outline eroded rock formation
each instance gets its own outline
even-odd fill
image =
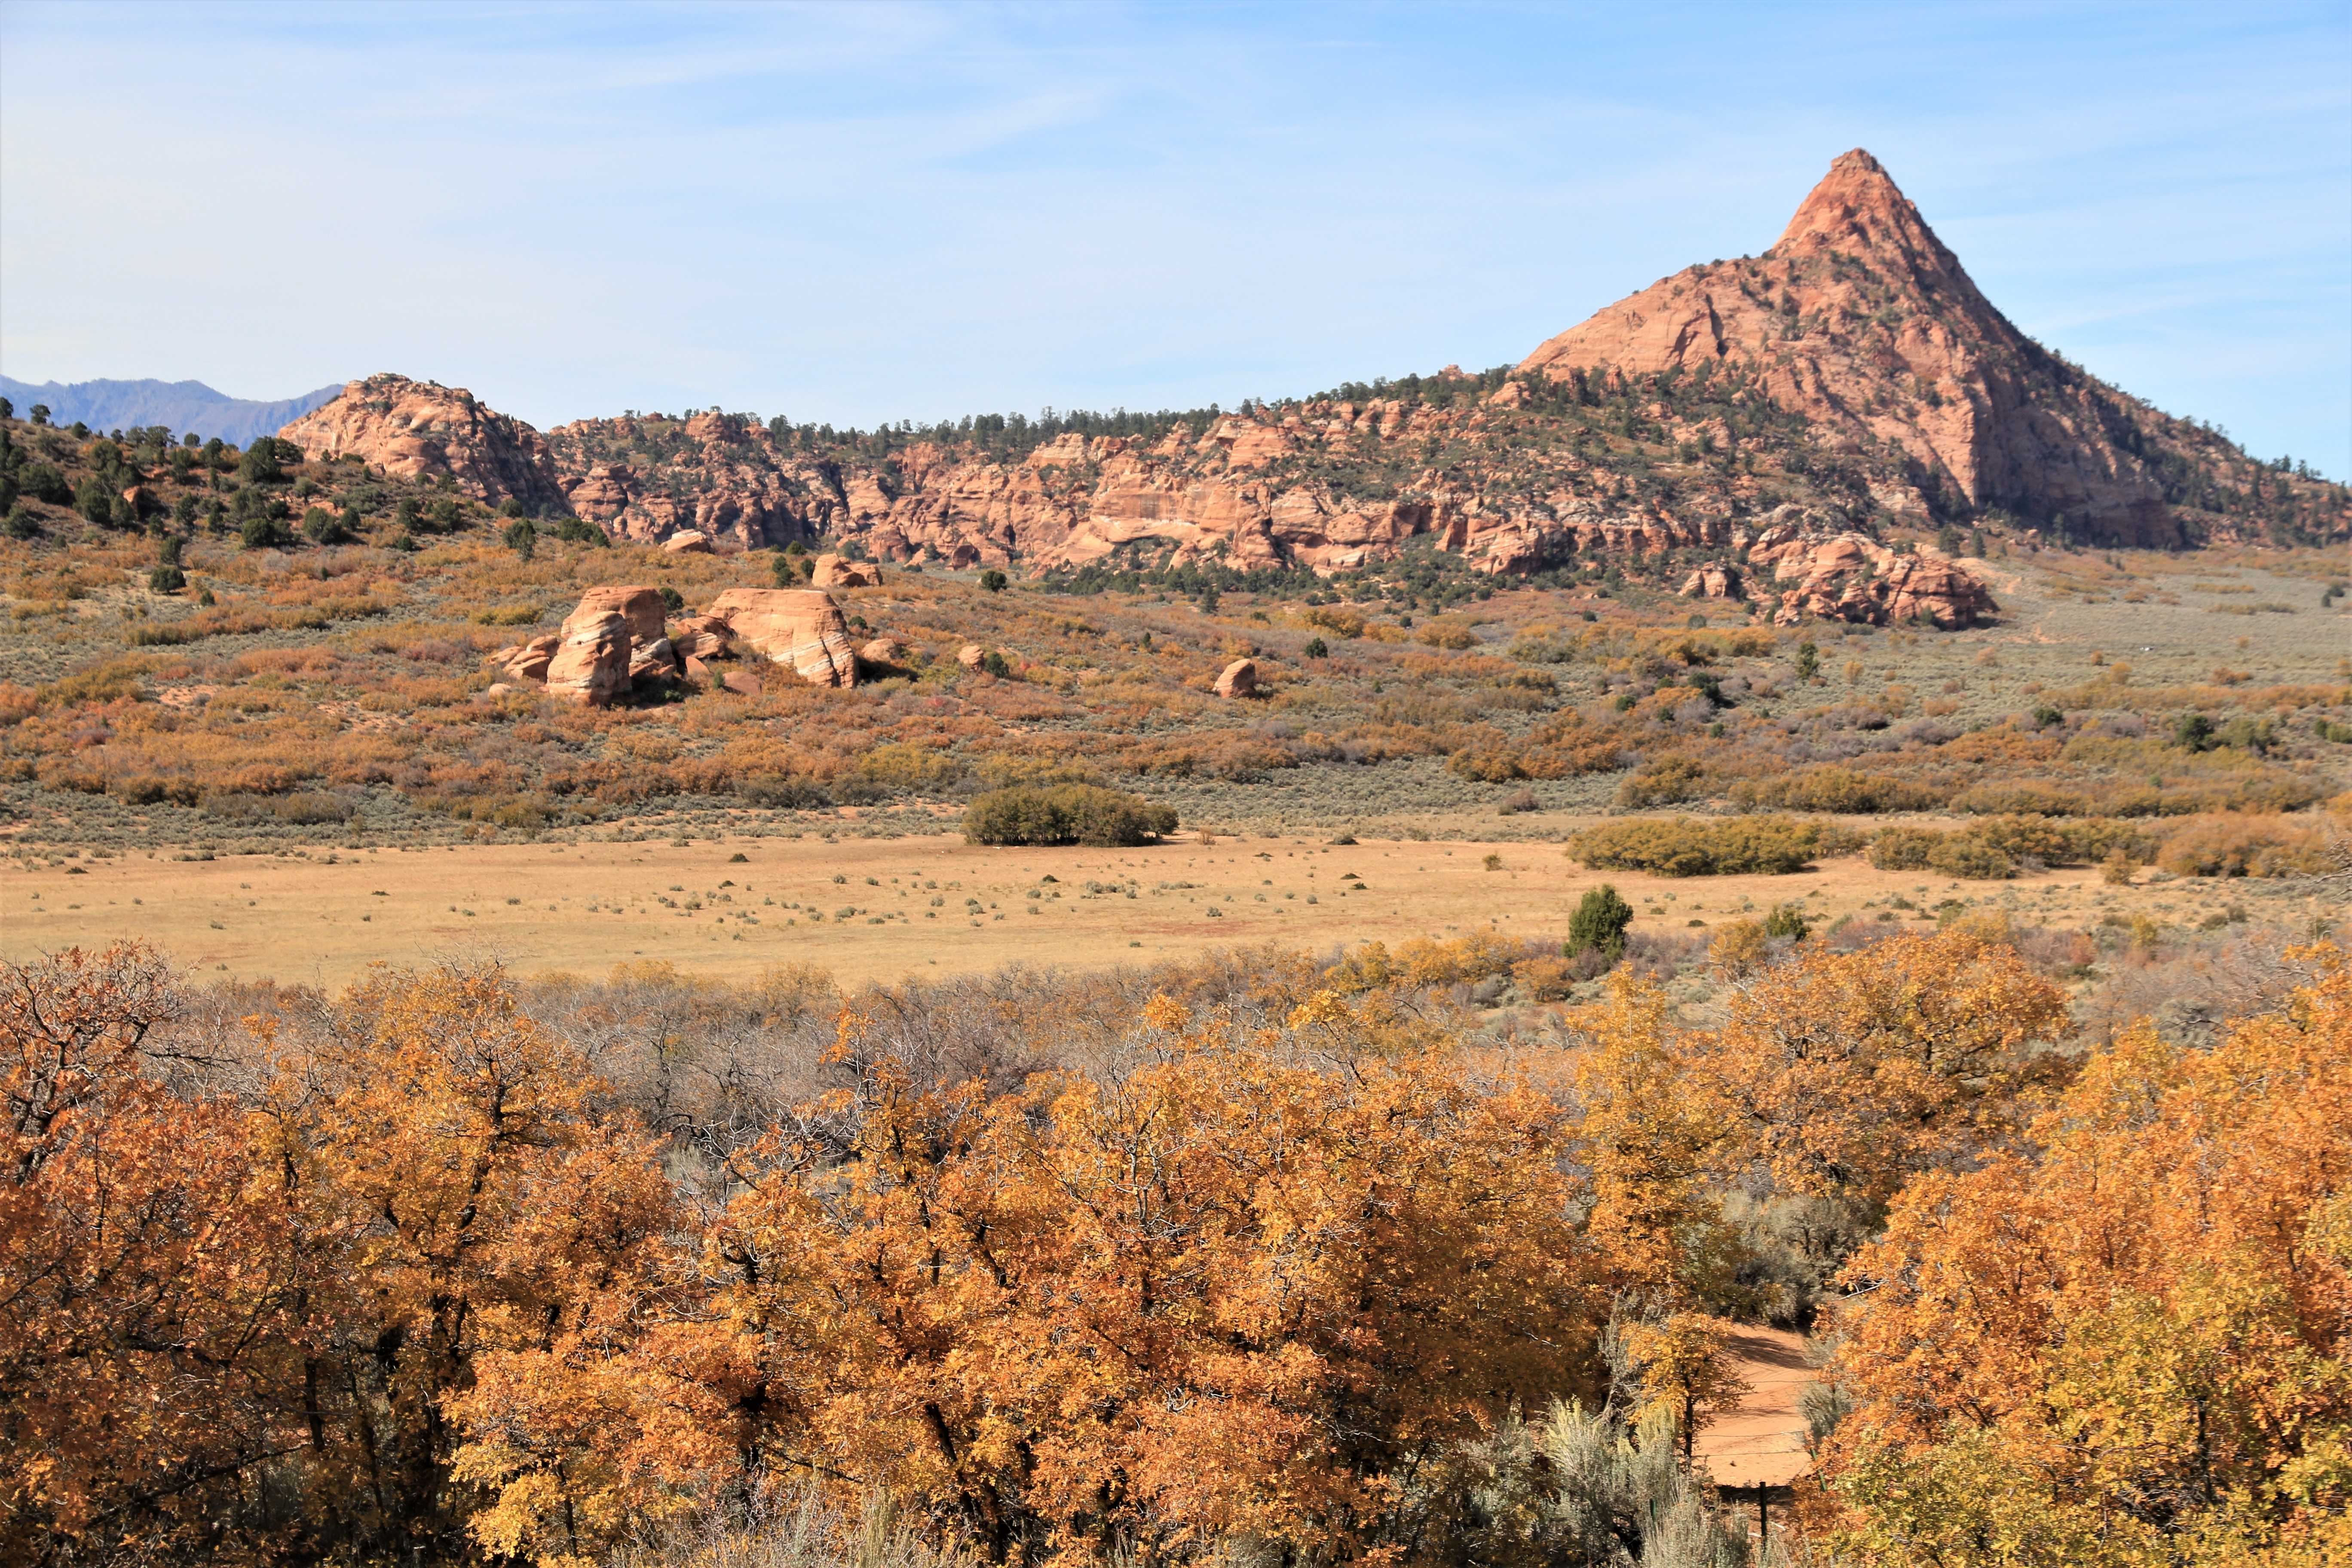
[[[1785,502],[1809,512],[1811,531],[1897,542],[1962,524],[2080,542],[2173,545],[2224,537],[2341,538],[2352,532],[2352,489],[2252,460],[2214,431],[2162,415],[2042,349],[1993,308],[1876,161],[1859,150],[1838,158],[1769,252],[1678,272],[1547,342],[1513,371],[1470,377],[1454,368],[1382,387],[1149,423],[1141,436],[1055,432],[1013,440],[1003,422],[849,434],[714,412],[575,421],[541,437],[446,388],[377,376],[287,428],[307,449],[356,451],[401,472],[446,473],[481,500],[552,500],[624,540],[732,550],[826,539],[874,562],[1078,571],[1188,563],[1340,572],[1393,559],[1423,542],[1481,571],[1512,574],[1676,552],[1718,558],[1721,571]],[[1984,612],[1921,554],[1888,593],[1937,620]],[[814,587],[861,585],[870,566],[828,555]],[[1737,593],[1735,576],[1713,587],[1702,566],[1696,594]],[[1858,614],[1842,582],[1832,602]]]
[[[1999,611],[1985,584],[1954,560],[1927,546],[1909,553],[1893,551],[1860,532],[1808,533],[1793,524],[1767,530],[1749,549],[1748,561],[1754,568],[1770,567],[1779,590],[1775,623],[1792,624],[1809,616],[1869,624],[1930,624],[1948,630],[1975,626]]]
[[[308,457],[356,456],[390,475],[431,480],[448,476],[460,492],[493,506],[513,499],[535,513],[568,510],[549,445],[537,429],[480,404],[470,392],[394,374],[375,374],[348,384],[341,395],[282,427],[279,437],[300,446]]]
[[[604,707],[634,685],[652,690],[686,678],[703,687],[714,683],[707,660],[730,657],[740,643],[820,686],[852,687],[858,679],[857,656],[851,648],[846,623],[828,595],[812,590],[738,589],[721,593],[705,614],[680,616],[674,626],[667,625],[660,591],[638,584],[589,588],[557,635],[496,650],[486,659],[514,687],[542,682],[549,696]],[[756,676],[718,676],[716,683],[740,694],[757,695],[761,685]]]
[[[628,686],[632,632],[626,619],[614,609],[583,609],[565,620],[561,641],[546,670],[546,692],[551,697],[596,707],[606,706]]]

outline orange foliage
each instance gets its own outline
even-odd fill
[[[36,1563],[78,1542],[141,1541],[152,1551],[196,1545],[216,1536],[226,1511],[220,1480],[261,1461],[283,1440],[284,1393],[310,1270],[294,1250],[287,1194],[253,1177],[236,1109],[215,1100],[184,1104],[144,1069],[148,1035],[176,1011],[164,966],[147,952],[123,944],[95,954],[76,949],[7,975],[0,1004],[0,1056],[8,1119],[7,1166],[0,1191],[0,1405],[7,1439],[0,1445],[0,1558]]]
[[[1916,1172],[1948,1163],[2004,1137],[2020,1125],[2035,1089],[2060,1078],[2064,1058],[2036,1048],[2055,1037],[2065,1021],[2065,996],[2011,948],[1959,927],[1935,933],[1903,933],[1851,952],[1818,951],[1766,971],[1732,991],[1727,1025],[1690,1041],[1703,1079],[1728,1108],[1746,1152],[1782,1191],[1885,1202]]]
[[[2320,972],[2280,1013],[2241,1024],[2210,1053],[2171,1047],[2143,1024],[2095,1056],[2063,1100],[2032,1129],[2038,1151],[1998,1157],[1980,1172],[1925,1174],[1895,1203],[1885,1236],[1851,1265],[1852,1280],[1877,1286],[1849,1311],[1838,1377],[1857,1405],[1837,1435],[1832,1461],[1853,1545],[1878,1562],[1927,1563],[1995,1532],[2011,1540],[2017,1563],[2339,1563],[2352,1549],[2352,1374],[2344,1360],[2352,1320],[2352,977],[2333,948],[2303,953]]]
[[[930,1537],[1005,1561],[1186,1561],[1255,1541],[1307,1560],[1422,1562],[1491,1526],[1492,1485],[1555,1486],[1519,1445],[1524,1414],[1632,1380],[1659,1454],[1739,1396],[1719,1311],[1758,1300],[1747,1199],[1812,1198],[1858,1217],[1838,1379],[1853,1409],[1830,1446],[1829,1524],[1863,1561],[1973,1562],[1971,1541],[2015,1539],[2019,1563],[2315,1564],[2341,1551],[2352,1481],[2352,979],[2332,949],[2284,1008],[2200,1053],[2131,1029],[2073,1078],[2052,1051],[2064,998],[1990,931],[1958,926],[1839,953],[1805,944],[1754,954],[1714,1030],[1678,1029],[1666,992],[1626,974],[1563,1021],[1570,1049],[1493,1077],[1453,1039],[1444,993],[1525,968],[1525,949],[1490,934],[1361,950],[1326,968],[1291,953],[1235,954],[1176,976],[1146,1005],[1108,980],[1056,992],[1030,1026],[1090,1036],[1095,1071],[919,1068],[895,1053],[900,1026],[842,1013],[827,1095],[709,1154],[664,1147],[494,970],[380,974],[335,1001],[287,996],[244,1025],[193,1026],[162,963],[136,947],[68,955],[0,973],[9,1161],[0,1194],[0,1556],[249,1563],[495,1559],[583,1568],[644,1533],[795,1475],[838,1499],[887,1494]],[[835,994],[807,973],[687,996],[652,969],[618,974],[589,1037],[658,1055],[683,1007],[720,1018],[831,1009]]]
[[[1526,1089],[1476,1093],[1442,1051],[1388,1057],[1339,996],[1322,992],[1296,1010],[1288,1030],[1240,1040],[1162,998],[1148,1013],[1160,1058],[1116,1086],[1054,1075],[992,1104],[966,1090],[919,1090],[892,1059],[871,1062],[831,1113],[856,1117],[841,1158],[778,1135],[752,1184],[707,1235],[704,1264],[718,1330],[674,1324],[614,1359],[580,1364],[578,1402],[625,1405],[647,1386],[665,1411],[714,1401],[746,1425],[745,1451],[845,1475],[958,1519],[990,1551],[1167,1549],[1242,1531],[1338,1542],[1374,1525],[1394,1500],[1386,1477],[1412,1456],[1478,1431],[1507,1405],[1589,1382],[1597,1281],[1571,1229],[1559,1109]],[[551,1541],[580,1489],[554,1455],[509,1484],[501,1510],[531,1519],[505,1539]],[[495,1367],[485,1386],[536,1388],[539,1405],[575,1399],[547,1367],[520,1377]],[[847,1017],[844,1049],[862,1052],[864,1021]]]

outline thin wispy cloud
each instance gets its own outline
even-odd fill
[[[1692,261],[1760,250],[1837,152],[1869,145],[2020,325],[2127,388],[2338,472],[2351,471],[2352,29],[2340,7],[1704,8],[1672,15],[1526,6],[46,6],[0,8],[0,365],[23,379],[194,375],[244,395],[274,395],[379,368],[458,383],[541,424],[621,408],[714,404],[848,423],[1047,405],[1180,405],[1309,390],[1347,378],[1509,360],[1587,312]]]

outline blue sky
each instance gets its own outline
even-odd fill
[[[0,370],[23,380],[194,376],[238,396],[276,397],[381,368],[458,384],[541,426],[595,413],[713,405],[843,424],[1053,406],[1179,406],[1310,391],[1349,379],[1508,362],[1594,310],[1689,263],[1763,249],[1836,153],[1875,152],[1993,300],[2027,331],[2125,388],[2340,477],[2352,473],[2352,10],[2344,5],[48,5],[0,4]]]

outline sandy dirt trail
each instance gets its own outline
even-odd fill
[[[1811,1468],[1804,1443],[1809,1430],[1800,1403],[1804,1387],[1816,1377],[1806,1360],[1803,1337],[1791,1331],[1759,1327],[1744,1329],[1732,1337],[1732,1348],[1750,1391],[1736,1409],[1702,1427],[1694,1444],[1695,1452],[1719,1487],[1788,1486]]]

